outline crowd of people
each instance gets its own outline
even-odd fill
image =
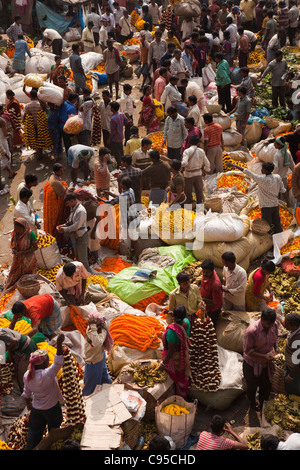
[[[260,39],[268,63],[259,80],[271,73],[272,105],[286,108],[288,99],[286,82],[289,70],[281,50],[285,44],[297,46],[299,10],[295,1],[243,0],[239,2],[216,0],[202,1],[198,17],[188,18],[177,16],[168,2],[138,0],[136,6],[122,0],[101,7],[94,5],[86,17],[81,39],[73,44],[68,67],[62,64],[62,38],[57,31],[44,27],[41,31],[43,44],[50,46],[56,57],[49,80],[64,90],[64,101],[60,107],[40,101],[36,87],[24,92],[31,100],[23,109],[11,89],[6,92],[7,103],[0,106],[1,169],[7,169],[9,179],[15,177],[11,164],[17,148],[27,146],[34,150],[37,161],[48,157],[44,150],[52,149],[52,172],[43,190],[43,228],[34,206],[33,191],[40,181],[35,173],[27,173],[17,189],[11,240],[12,260],[4,292],[13,287],[23,275],[37,273],[37,239],[40,228],[57,239],[59,247],[71,246],[74,259],[59,269],[56,276],[56,288],[66,305],[82,306],[88,277],[96,272],[93,266],[102,260],[100,221],[103,207],[115,214],[114,207],[119,206],[119,221],[123,252],[132,260],[136,256],[134,244],[126,231],[129,225],[138,228],[143,196],[147,192],[148,201],[157,207],[165,202],[171,207],[188,207],[195,211],[205,201],[204,187],[206,176],[223,172],[223,128],[205,106],[203,80],[209,63],[214,70],[219,103],[226,114],[235,117],[236,129],[241,136],[241,148],[247,148],[246,127],[255,98],[254,86],[249,75],[248,58]],[[183,271],[176,276],[178,286],[169,296],[161,366],[175,382],[177,393],[187,399],[189,386],[188,347],[190,334],[199,309],[209,316],[215,328],[222,310],[261,312],[261,318],[250,325],[244,334],[243,371],[247,387],[246,392],[251,408],[259,412],[271,395],[271,383],[279,336],[275,310],[267,306],[274,297],[268,279],[277,266],[271,261],[265,261],[249,273],[237,263],[233,251],[222,254],[223,270],[220,277],[211,258],[203,260],[201,286],[193,285],[189,275]],[[46,426],[59,427],[62,422],[59,392],[55,377],[62,363],[63,334],[58,336],[56,362],[49,368],[47,355],[37,349],[30,339],[38,330],[51,340],[62,325],[60,307],[51,295],[45,294],[16,302],[12,308],[13,317],[9,329],[0,328],[0,337],[12,351],[21,349],[27,358],[19,363],[16,373],[31,412],[27,448],[34,448],[41,439]],[[262,219],[269,223],[272,235],[283,231],[279,211],[281,200],[289,204],[287,174],[292,171],[292,191],[298,208],[300,201],[299,183],[300,165],[296,156],[300,142],[300,124],[293,133],[273,139],[277,152],[273,162],[263,162],[260,175],[233,163],[227,165],[245,173],[257,186]],[[89,318],[85,344],[84,396],[90,395],[98,384],[112,383],[105,360],[105,353],[111,349],[111,337],[100,314],[94,312]],[[211,424],[212,432],[201,433],[196,449],[246,449],[247,445],[221,417],[215,416]],[[286,365],[285,385],[287,393],[300,394],[299,372],[292,359],[299,334],[300,314],[290,314],[285,326],[289,333],[285,351]],[[139,84],[140,100],[138,107],[133,96],[135,89],[130,80],[122,80],[123,61],[115,42],[123,44],[134,36],[140,40]],[[92,97],[80,55],[91,51],[102,51],[108,84],[99,91],[100,99]],[[15,71],[24,74],[26,56],[31,54],[24,37],[20,17],[5,32],[16,48],[12,66]],[[30,317],[32,328],[26,341],[14,331],[15,321],[24,316]],[[81,116],[83,129],[75,135],[64,132],[64,125],[72,115]],[[131,19],[134,10],[144,22],[142,31],[136,31]],[[233,85],[231,74],[234,64],[239,68],[240,85]],[[281,448],[279,442],[265,438],[264,448]],[[162,136],[161,148],[155,148],[153,134],[160,131]],[[111,187],[113,169],[118,170],[117,189]],[[224,429],[234,436],[235,440],[221,438]],[[169,450],[169,441],[157,445]],[[94,185],[95,192],[90,191],[82,185]],[[23,373],[28,362],[30,371]],[[65,169],[70,166],[70,179]]]

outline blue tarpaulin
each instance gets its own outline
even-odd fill
[[[45,26],[47,28],[56,30],[59,34],[63,35],[68,30],[72,23],[73,19],[66,21],[65,16],[58,13],[46,6],[37,0],[36,5],[36,12],[39,24],[41,28]]]

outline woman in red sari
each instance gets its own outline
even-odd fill
[[[15,128],[14,126],[13,146],[23,146],[24,140],[22,129],[22,122],[21,107],[19,101],[15,97],[15,93],[11,90],[7,90],[6,93],[7,102],[6,109],[7,112],[11,117],[14,123]]]
[[[26,274],[32,274],[36,273],[37,265],[36,255],[37,245],[36,234],[30,229],[26,220],[22,218],[17,218],[14,222],[14,229],[12,233],[11,244],[13,259],[8,277],[6,281],[5,290],[15,285],[21,277]]]
[[[185,398],[187,395],[190,379],[189,346],[189,337],[191,328],[191,324],[186,316],[187,315],[186,308],[182,305],[177,305],[173,311],[173,322],[167,326],[162,339],[163,342],[162,365],[174,382],[176,387],[176,394]]]
[[[142,101],[143,104],[139,122],[139,126],[145,126],[148,134],[150,133],[159,131],[159,122],[155,112],[156,108],[161,106],[159,105],[155,105],[153,100],[151,96],[152,91],[152,87],[148,84],[144,89],[144,95]]]

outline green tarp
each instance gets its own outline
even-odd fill
[[[176,279],[176,276],[184,267],[197,261],[191,251],[180,245],[176,245],[174,246],[166,246],[158,247],[158,250],[161,255],[165,255],[173,257],[175,261],[174,265],[164,268],[154,268],[158,271],[156,277],[147,282],[132,282],[131,278],[139,268],[138,266],[132,266],[123,270],[112,278],[108,284],[107,289],[110,292],[115,294],[123,301],[130,305],[133,305],[151,296],[163,291],[168,295],[174,289],[178,286]],[[144,266],[150,268],[152,266]]]

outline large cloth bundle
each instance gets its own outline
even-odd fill
[[[38,93],[38,97],[41,101],[51,103],[57,106],[61,106],[64,100],[64,92],[62,88],[51,83],[47,82],[42,82],[42,84],[39,88]]]
[[[209,211],[205,216],[197,216],[194,221],[195,240],[207,242],[232,242],[238,240],[243,236],[244,230],[244,224],[242,219],[237,214],[229,213],[218,213]]]
[[[184,0],[180,2],[176,2],[173,9],[176,16],[179,16],[185,18],[196,18],[201,16],[201,3],[195,0]]]
[[[228,251],[232,251],[235,255],[237,264],[239,264],[246,259],[249,252],[250,247],[250,243],[246,237],[243,237],[238,240],[233,242],[203,242],[195,240],[193,244],[193,253],[195,257],[199,260],[203,260],[208,258],[212,260],[216,267],[223,268],[222,258],[222,254]]]

